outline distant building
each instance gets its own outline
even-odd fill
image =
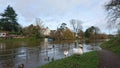
[[[1,38],[8,37],[8,32],[0,32],[0,36]]]
[[[43,35],[46,36],[50,36],[51,30],[47,27],[48,28],[44,28],[43,31]]]

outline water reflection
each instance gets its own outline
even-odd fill
[[[54,42],[47,42],[45,38],[45,41],[41,43],[36,44],[39,46],[31,47],[25,47],[27,44],[28,46],[28,44],[24,42],[25,43],[21,43],[21,47],[15,48],[17,47],[13,48],[15,47],[11,48],[13,47],[9,48],[5,48],[10,45],[6,45],[9,43],[5,44],[7,43],[0,43],[0,68],[18,68],[19,65],[24,64],[24,67],[27,68],[36,68],[38,66],[51,62],[58,59],[64,58],[64,53],[63,55],[64,50],[66,50],[67,49],[69,53],[68,52],[68,56],[69,56],[73,54],[74,43],[69,43],[72,41],[66,42],[68,43],[62,42],[58,42],[60,43]],[[99,50],[102,49],[98,46],[100,45],[98,44],[94,46],[91,44],[83,44],[83,50],[84,52],[88,52],[94,50]],[[24,44],[25,46],[22,45]],[[14,46],[16,45],[11,45]]]
[[[6,47],[5,43],[0,43],[0,50],[3,49],[7,48]]]

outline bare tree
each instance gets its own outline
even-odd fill
[[[83,22],[75,19],[71,19],[73,20],[70,20],[70,24],[72,25],[74,33],[75,33],[75,47],[77,47],[79,41],[78,38],[78,34],[80,31],[81,29],[82,31],[82,26],[81,23]]]
[[[36,24],[39,28],[40,35],[43,36],[43,35],[44,29],[43,31],[44,26],[43,22],[40,18],[36,18]]]
[[[108,13],[108,21],[111,25],[112,23],[112,26],[114,26],[118,28],[119,31],[120,27],[120,0],[110,0],[105,6],[105,8]]]
[[[71,26],[72,24],[73,30],[76,34],[77,37],[77,33],[81,32],[79,31],[82,30],[82,26],[81,23],[83,22],[75,19],[73,19],[71,20],[70,21]]]
[[[39,18],[36,18],[36,25],[37,25],[42,28],[44,27],[43,21]]]

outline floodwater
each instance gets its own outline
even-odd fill
[[[68,56],[69,56],[73,54],[73,51],[72,51],[75,46],[74,43],[53,43],[53,42],[51,43],[47,41],[46,42],[46,38],[45,41],[41,43],[38,43],[37,46],[32,47],[24,46],[29,44],[25,43],[27,42],[23,42],[19,45],[21,45],[20,47],[16,47],[12,48],[12,46],[11,46],[6,43],[0,43],[0,68],[18,68],[18,65],[24,64],[24,68],[37,68],[37,67],[53,61],[59,59],[63,58],[65,57],[63,53],[65,51],[63,50],[68,50],[69,54],[68,52]],[[83,47],[83,51],[84,53],[87,52],[95,50],[99,50],[102,48],[98,47],[101,45],[99,44],[95,44],[97,45],[91,44],[85,44],[84,42]],[[8,47],[9,45],[9,49]]]

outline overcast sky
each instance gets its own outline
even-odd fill
[[[102,32],[108,31],[106,29],[106,19],[107,13],[105,11],[104,7],[105,3],[106,3],[110,0],[0,0],[0,13],[4,12],[4,11],[9,4],[14,9],[18,15],[18,21],[21,25],[25,27],[26,26],[31,25],[29,24],[34,24],[36,18],[40,18],[44,23],[45,27],[49,27],[51,29],[55,29],[60,26],[60,24],[64,22],[65,23],[66,23],[69,28],[70,26],[71,28],[69,20],[70,21],[72,19],[77,19],[82,21],[83,23],[82,22],[83,30],[84,30],[89,27],[92,26],[96,26],[100,28],[101,29],[101,33]]]

